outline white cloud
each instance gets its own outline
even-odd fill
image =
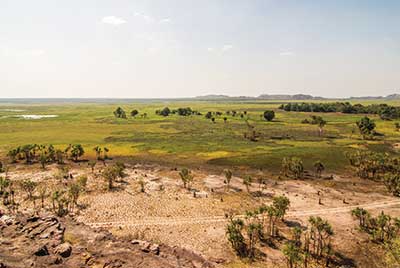
[[[222,52],[224,52],[232,49],[233,47],[233,45],[224,45],[222,48]]]
[[[280,52],[279,55],[282,56],[293,56],[294,54],[294,52],[290,51],[283,51],[285,52]]]
[[[127,23],[127,21],[122,18],[117,17],[113,16],[105,16],[107,17],[103,17],[101,21],[102,21],[102,23],[106,24],[110,24],[116,26],[117,26]]]
[[[208,49],[207,47],[207,51],[212,52],[214,51],[214,48],[213,47],[209,47]]]

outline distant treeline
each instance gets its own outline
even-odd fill
[[[329,113],[336,112],[352,114],[375,114],[379,115],[382,119],[387,120],[396,119],[400,118],[400,107],[391,106],[386,104],[375,104],[367,105],[357,104],[353,105],[348,102],[336,102],[332,103],[293,103],[283,104],[278,108],[286,111],[307,112],[316,112]]]

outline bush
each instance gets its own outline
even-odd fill
[[[271,110],[268,110],[264,112],[264,119],[268,121],[272,121],[275,117],[275,112]]]

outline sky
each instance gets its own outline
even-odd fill
[[[339,97],[394,94],[400,92],[400,0],[334,0],[122,0],[70,0],[66,1],[44,0],[0,0],[0,98],[13,97],[47,97],[163,98],[186,97],[213,94],[256,96],[262,94],[292,94],[301,93],[329,97]]]

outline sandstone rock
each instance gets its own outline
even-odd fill
[[[37,256],[44,256],[49,255],[49,253],[46,245],[41,245],[43,246],[39,246],[36,250],[35,249],[33,254]]]
[[[72,250],[72,246],[68,243],[63,243],[56,247],[55,252],[57,254],[58,254],[64,258],[68,258],[71,254]]]

